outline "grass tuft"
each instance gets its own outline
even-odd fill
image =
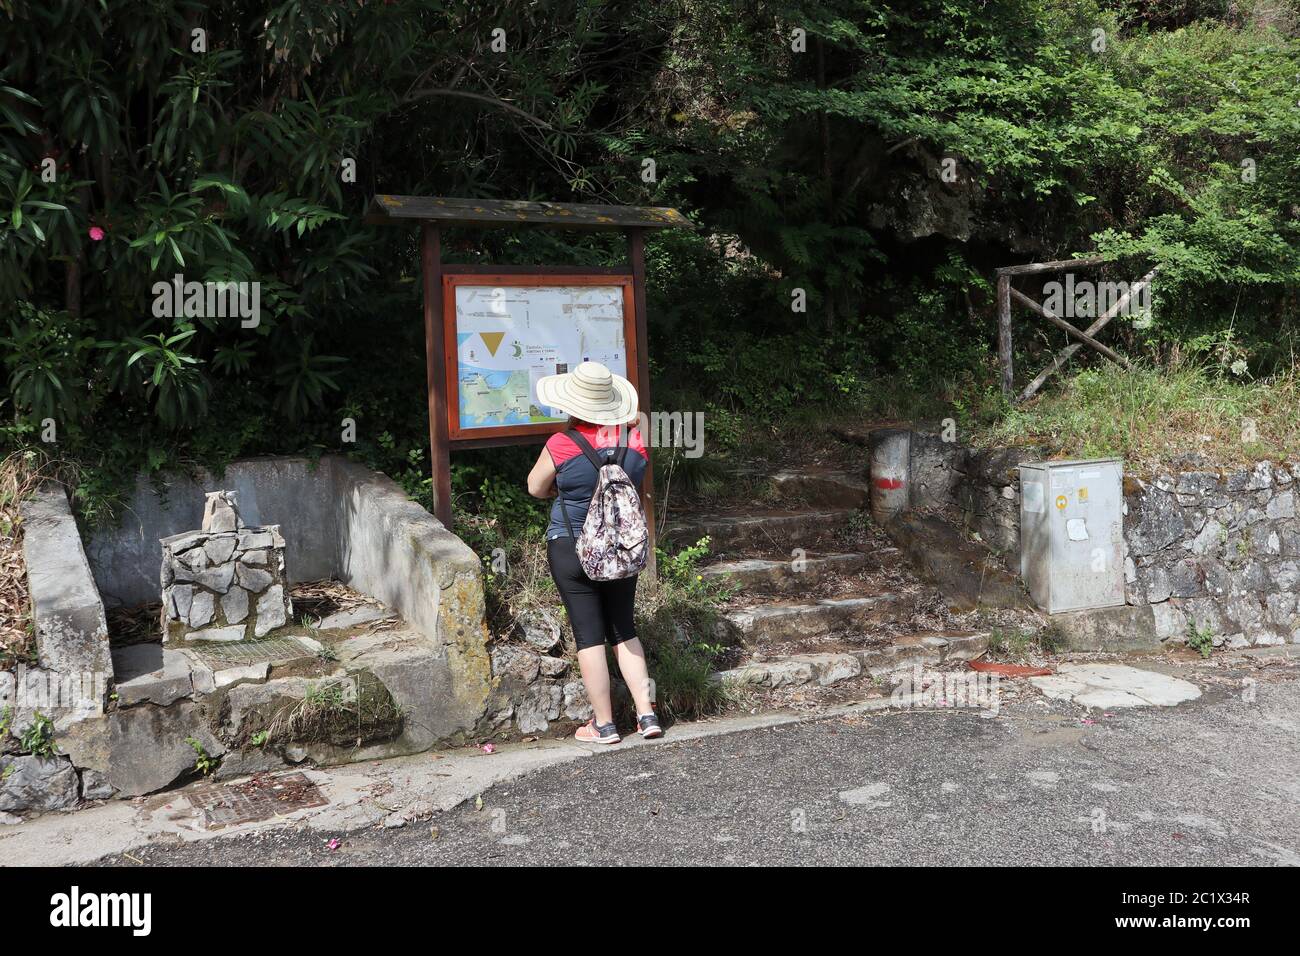
[[[1294,412],[1300,405],[1300,376],[1293,370],[1275,378],[1250,381],[1231,378],[1200,365],[1178,363],[1164,367],[1139,367],[1130,371],[1111,365],[1081,371],[1059,389],[1006,412],[999,420],[978,430],[974,443],[986,446],[1046,443],[1069,457],[1122,457],[1128,470],[1151,472],[1192,452],[1204,457],[1205,465],[1231,466],[1265,459],[1292,460],[1300,457],[1300,418]]]

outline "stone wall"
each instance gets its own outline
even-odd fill
[[[1297,594],[1300,589],[1300,521],[1296,514],[1296,490],[1300,477],[1300,462],[1256,464],[1225,469],[1197,468],[1189,461],[1182,468],[1147,476],[1126,475],[1124,489],[1126,608],[1053,616],[1076,646],[1115,649],[1153,648],[1168,640],[1185,640],[1194,628],[1210,635],[1215,645],[1247,646],[1300,642]],[[1019,572],[1019,463],[1051,457],[1051,448],[972,449],[931,435],[913,434],[911,461],[912,507],[949,510],[957,515],[965,526],[1001,556],[1010,570]]]
[[[1126,480],[1126,591],[1129,605],[1169,603],[1193,627],[1213,635],[1214,643],[1236,646],[1300,643],[1300,620],[1297,616],[1297,591],[1300,584],[1300,523],[1296,516],[1295,490],[1300,463],[1280,464],[1260,462],[1252,467],[1222,471],[1187,471]]]

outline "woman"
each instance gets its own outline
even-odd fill
[[[528,493],[539,498],[556,497],[546,534],[548,563],[574,631],[581,674],[594,717],[576,732],[576,740],[611,745],[622,740],[614,724],[605,641],[613,643],[620,671],[635,701],[639,733],[648,739],[663,735],[651,701],[651,685],[643,649],[634,632],[635,577],[611,581],[592,581],[583,570],[576,552],[574,534],[580,532],[599,478],[597,468],[567,431],[551,435],[528,477]],[[622,452],[624,471],[640,491],[647,465],[647,453],[638,430],[629,424],[637,417],[637,394],[632,384],[597,362],[583,362],[572,372],[544,377],[536,383],[539,402],[570,415],[569,427],[585,439],[598,458],[613,460]]]

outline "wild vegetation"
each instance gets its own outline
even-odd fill
[[[771,0],[561,0],[547,5],[139,0],[0,2],[0,441],[30,469],[53,457],[68,462],[83,519],[111,521],[128,478],[253,454],[348,452],[395,476],[416,499],[428,502],[423,343],[415,235],[361,222],[374,192],[673,205],[700,226],[649,245],[651,364],[658,406],[706,412],[710,455],[677,464],[677,481],[706,484],[728,458],[817,416],[952,415],[976,441],[1048,437],[1075,450],[1152,460],[1192,448],[1215,456],[1296,455],[1294,357],[1300,253],[1300,10],[1294,0],[924,0]],[[1111,257],[1102,277],[1130,280],[1160,265],[1151,314],[1113,322],[1105,336],[1140,367],[1124,374],[1080,353],[1072,370],[1027,408],[1006,408],[996,387],[993,268],[1085,253]],[[502,545],[525,571],[545,513],[521,488],[531,449],[458,454],[453,465],[460,529],[485,554]],[[509,230],[447,236],[452,261],[602,263],[621,261],[620,240]],[[261,283],[257,326],[205,315],[157,316],[155,283],[185,279]],[[1024,315],[1016,342],[1018,368],[1037,369],[1062,336]],[[356,420],[356,442],[341,442],[342,420]]]

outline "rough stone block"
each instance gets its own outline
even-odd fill
[[[238,624],[244,621],[248,614],[249,608],[249,594],[242,586],[235,585],[221,599],[222,612],[228,624]]]
[[[1126,527],[1126,537],[1130,553],[1137,557],[1151,555],[1179,541],[1186,531],[1186,520],[1182,510],[1168,493],[1150,485],[1139,482],[1140,493],[1128,498],[1130,512]]]
[[[288,623],[291,605],[281,585],[277,584],[269,588],[259,597],[256,607],[256,618],[254,628],[255,636],[261,637],[273,630]]]
[[[202,628],[212,622],[215,612],[215,602],[213,593],[205,591],[199,591],[192,596],[189,613],[186,620],[190,628]]]
[[[79,799],[80,783],[71,762],[65,757],[8,756],[0,758],[0,811],[44,811],[66,809],[76,805]]]
[[[186,639],[196,641],[225,642],[235,642],[242,641],[245,636],[245,628],[239,624],[230,626],[207,628],[188,632]]]
[[[215,758],[225,754],[225,746],[208,731],[202,708],[188,701],[179,701],[167,707],[145,704],[116,711],[111,716],[109,727],[109,757],[107,770],[108,782],[124,796],[136,796],[150,793],[168,786],[194,767],[197,754],[186,739],[195,738],[208,755]]]
[[[202,531],[217,533],[233,532],[242,524],[238,510],[236,493],[228,490],[207,493],[206,498],[202,526]]]
[[[1173,626],[1171,619],[1174,608],[1162,612],[1159,626],[1154,608],[1167,605],[1139,605],[1070,612],[1053,615],[1051,620],[1060,633],[1066,646],[1072,650],[1090,650],[1114,652],[1158,649],[1166,638],[1161,635]]]
[[[112,681],[113,675],[105,614],[65,492],[57,485],[45,484],[20,506],[24,524],[23,546],[32,611],[36,627],[36,646],[41,666],[64,675],[90,673],[102,676],[104,687]]]
[[[239,549],[243,551],[269,548],[273,546],[273,534],[269,531],[249,531],[241,534],[239,540]]]
[[[221,565],[228,561],[235,551],[236,543],[236,538],[232,535],[211,538],[204,544],[204,550],[210,563],[214,565]]]
[[[114,665],[117,676],[116,689],[119,705],[126,706],[146,702],[164,706],[193,693],[188,659],[180,652],[166,649],[160,644],[134,644],[116,650],[113,655]]]
[[[238,567],[238,582],[241,587],[255,594],[260,593],[272,583],[273,577],[269,571],[249,567],[241,563]]]

